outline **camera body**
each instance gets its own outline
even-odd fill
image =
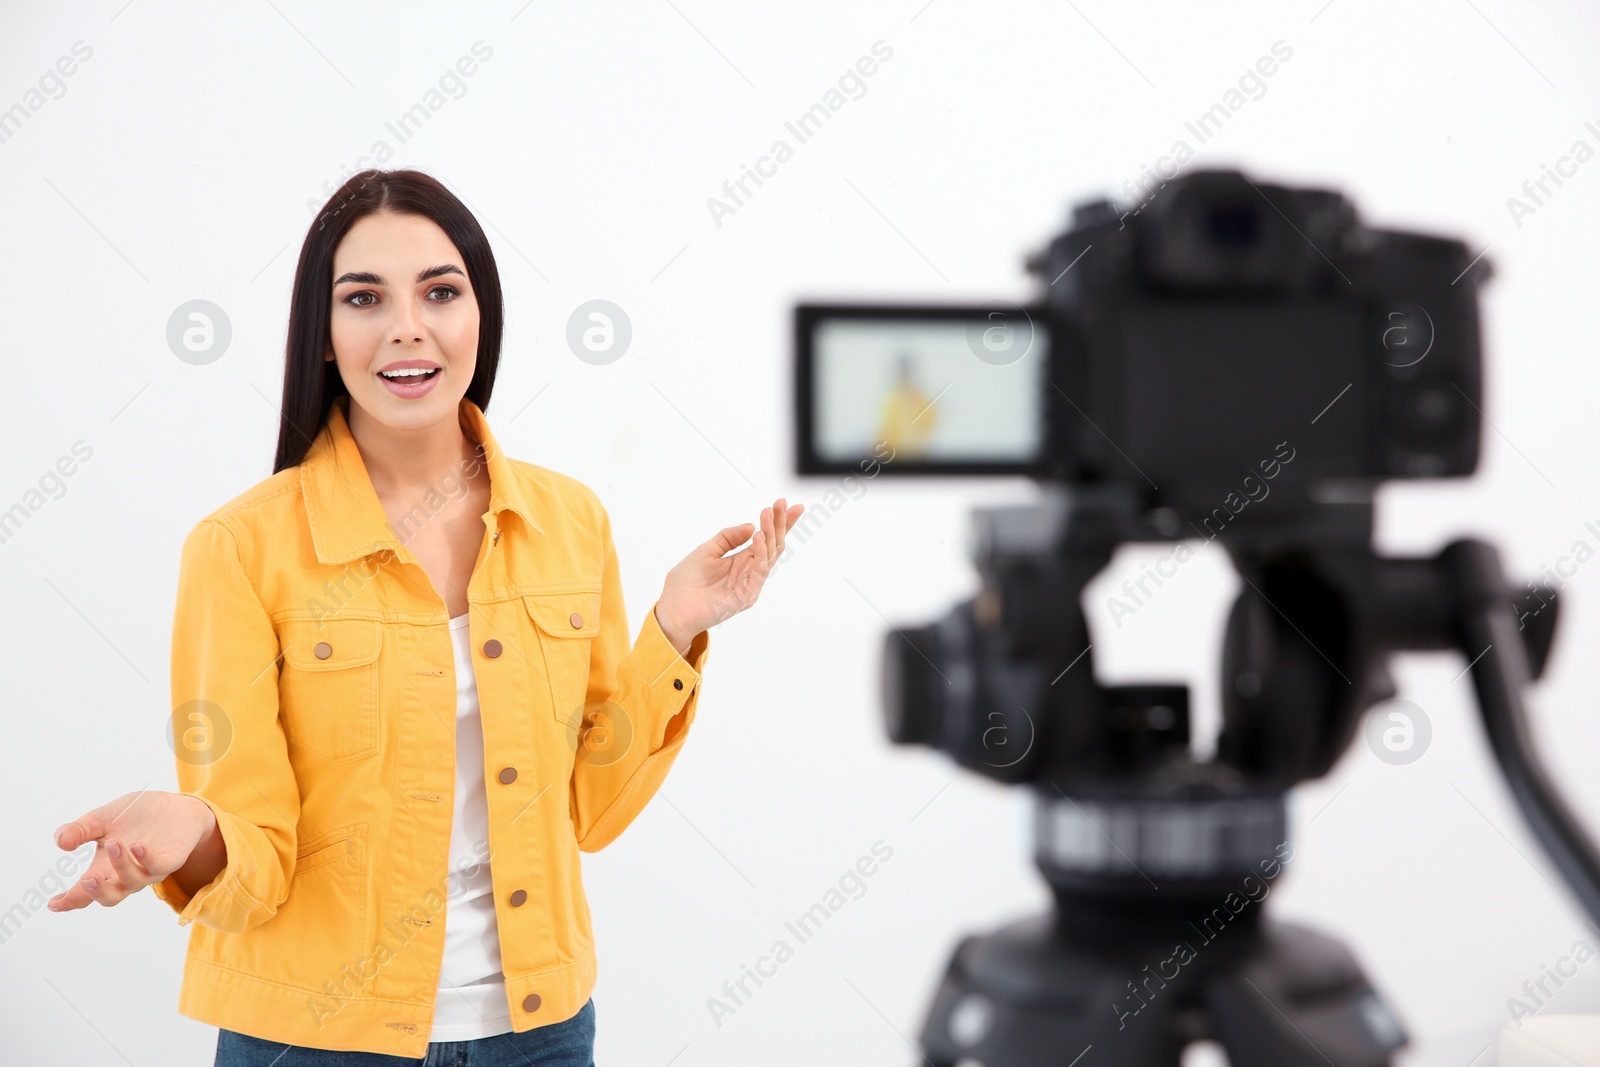
[[[1282,487],[1341,480],[1467,476],[1478,466],[1482,383],[1476,283],[1488,275],[1460,241],[1361,226],[1349,201],[1336,192],[1256,184],[1237,171],[1201,171],[1177,180],[1130,214],[1103,201],[1078,207],[1071,228],[1028,264],[1046,294],[1042,309],[1055,337],[1051,362],[1054,445],[1046,452],[1047,478],[1069,482],[1128,481],[1208,493],[1261,472],[1272,456],[1284,463]]]
[[[1256,183],[1238,171],[1206,169],[1176,179],[1125,211],[1104,200],[1078,205],[1069,228],[1026,263],[1041,293],[1026,307],[999,300],[980,305],[800,304],[796,309],[797,470],[801,473],[844,473],[874,462],[891,475],[1019,474],[1063,484],[1125,483],[1138,490],[1145,507],[1171,509],[1192,522],[1215,511],[1229,493],[1254,499],[1274,489],[1278,507],[1313,499],[1320,485],[1337,482],[1339,494],[1368,492],[1380,479],[1470,476],[1479,460],[1482,385],[1477,290],[1490,268],[1456,239],[1364,227],[1347,199],[1336,192]]]

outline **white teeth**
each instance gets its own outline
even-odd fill
[[[432,368],[408,368],[394,371],[389,371],[379,372],[381,376],[392,379],[408,377],[420,377],[431,373]]]

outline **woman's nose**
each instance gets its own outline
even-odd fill
[[[408,300],[395,304],[396,309],[390,327],[389,341],[393,344],[401,344],[409,341],[417,344],[422,341],[421,317],[418,310]]]

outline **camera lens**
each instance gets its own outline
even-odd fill
[[[880,666],[880,697],[885,726],[891,741],[901,744],[931,744],[936,740],[938,720],[933,676],[942,657],[935,627],[905,627],[886,634]]]

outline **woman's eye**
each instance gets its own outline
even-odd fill
[[[460,295],[460,291],[452,286],[440,285],[431,290],[428,295],[432,302],[450,302]],[[350,305],[358,307],[370,307],[378,301],[377,295],[369,291],[359,291],[344,298],[344,302]],[[441,299],[438,294],[445,294]]]

